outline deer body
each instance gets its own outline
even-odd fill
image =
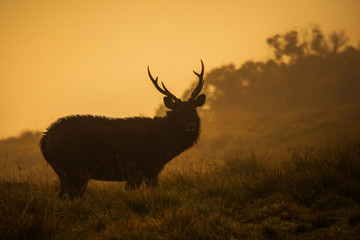
[[[61,185],[60,196],[67,194],[70,198],[82,196],[90,179],[114,181],[126,181],[126,189],[138,188],[144,180],[147,185],[156,186],[158,179],[158,175],[168,162],[196,143],[200,134],[200,121],[196,109],[204,104],[206,95],[197,96],[201,90],[203,83],[203,67],[202,72],[199,76],[199,84],[188,101],[182,101],[178,99],[167,90],[164,85],[162,90],[157,84],[157,79],[153,79],[149,70],[149,75],[156,88],[165,95],[164,100],[165,106],[170,109],[164,117],[147,118],[143,117],[125,118],[109,118],[100,116],[82,115],[74,115],[61,118],[51,124],[43,136],[40,143],[41,150],[45,159],[52,167],[59,178]]]

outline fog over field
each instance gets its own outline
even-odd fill
[[[247,61],[237,68],[234,64],[225,65],[206,71],[204,92],[207,96],[206,106],[198,109],[202,122],[202,132],[199,143],[172,161],[164,170],[190,168],[203,169],[215,164],[221,164],[226,156],[233,154],[245,154],[253,151],[260,152],[283,152],[290,148],[301,148],[321,146],[320,144],[341,142],[347,139],[358,138],[359,128],[360,57],[359,48],[348,44],[349,39],[343,31],[325,33],[317,26],[304,33],[294,30],[270,36],[266,41],[274,56],[269,61]],[[46,166],[40,154],[38,144],[41,136],[40,132],[24,131],[22,135],[1,140],[2,175],[11,174],[15,171],[26,172],[32,170],[51,175],[52,169]],[[187,99],[195,85],[191,85],[183,94],[183,99]],[[165,108],[161,103],[155,115],[165,115]]]
[[[359,239],[360,232],[360,43],[350,38],[344,30],[338,29],[327,31],[316,25],[303,29],[294,28],[283,32],[274,32],[263,39],[270,57],[265,60],[247,60],[225,64],[206,66],[207,60],[203,58],[206,68],[202,93],[206,94],[206,104],[197,109],[202,122],[199,142],[169,162],[160,174],[159,183],[156,187],[143,184],[137,189],[125,190],[124,183],[91,180],[83,198],[59,196],[59,180],[40,152],[39,142],[45,130],[24,130],[21,134],[0,138],[0,239],[215,239]],[[194,80],[184,87],[185,91],[177,96],[188,99],[198,82]],[[164,116],[168,110],[161,102],[156,109],[156,116]],[[153,85],[148,84],[157,98],[162,98]],[[173,86],[165,79],[158,77],[172,90]],[[129,99],[128,104],[135,108],[137,103]],[[81,88],[81,84],[76,84],[72,88]],[[191,68],[198,72],[199,65]]]

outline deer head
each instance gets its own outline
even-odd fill
[[[148,66],[148,74],[152,82],[156,88],[159,92],[165,95],[164,99],[164,105],[169,109],[168,116],[174,117],[180,126],[184,128],[188,132],[194,132],[199,127],[200,123],[199,118],[196,111],[197,107],[200,107],[204,105],[206,98],[205,94],[199,95],[203,87],[204,83],[203,77],[204,73],[204,65],[202,59],[201,61],[202,69],[200,74],[194,71],[195,75],[198,75],[199,81],[196,87],[193,91],[190,98],[186,102],[178,98],[173,94],[165,87],[164,83],[162,83],[162,89],[158,84],[158,76],[155,80],[152,76]]]

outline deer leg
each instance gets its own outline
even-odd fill
[[[126,182],[125,188],[126,190],[135,189],[139,188],[143,180],[141,177],[133,177],[129,179]]]
[[[68,194],[71,200],[72,199],[79,197],[83,197],[83,196],[88,184],[89,178],[88,178],[77,176],[73,178],[72,178],[70,183],[69,186],[70,187],[69,190]]]
[[[66,193],[65,183],[63,179],[61,177],[60,180],[60,187],[59,198],[63,198],[65,193]]]
[[[55,172],[59,179],[60,183],[60,191],[58,196],[59,198],[63,198],[66,193],[67,193],[66,180],[66,173],[60,169],[56,167],[52,166]]]
[[[158,184],[158,175],[156,175],[150,178],[146,178],[145,180],[145,184],[148,186],[146,187],[156,187]]]
[[[67,174],[61,177],[60,179],[61,187],[59,195],[60,198],[64,197],[66,193],[70,199],[73,200],[73,199],[78,197],[82,197],[86,189],[89,179],[89,177],[84,176],[80,174],[77,174],[73,173],[71,174]]]

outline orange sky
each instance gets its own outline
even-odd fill
[[[345,30],[355,46],[360,38],[360,0],[303,0],[291,1],[285,0],[273,1],[267,0],[245,1],[240,0],[214,1],[186,1],[152,0],[136,1],[89,1],[48,1],[22,0],[10,1],[1,0],[0,8],[0,138],[20,133],[23,130],[42,130],[50,123],[59,117],[70,114],[93,114],[120,117],[139,115],[153,116],[154,110],[162,101],[162,96],[153,86],[147,76],[146,67],[150,65],[153,75],[159,77],[173,93],[179,96],[196,77],[191,70],[200,70],[200,58],[204,61],[206,70],[233,62],[238,65],[249,59],[260,60],[268,58],[271,54],[266,45],[266,38],[278,33],[293,29],[305,29],[317,24],[326,33],[333,31]]]

